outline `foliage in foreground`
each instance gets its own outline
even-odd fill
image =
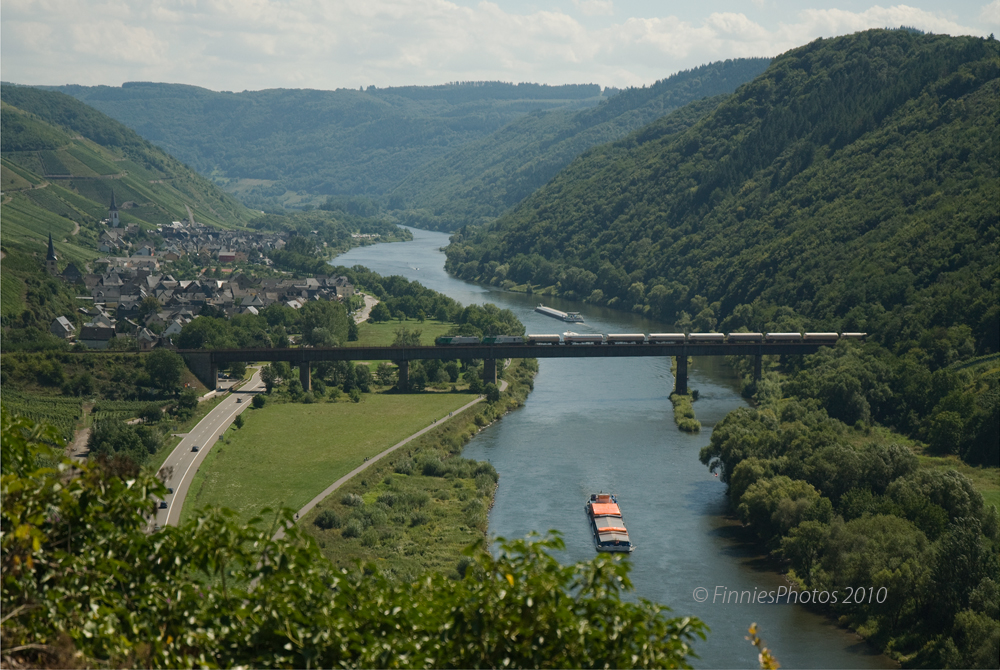
[[[694,618],[665,618],[665,608],[646,601],[623,603],[621,593],[631,589],[627,564],[606,556],[564,567],[547,553],[564,547],[557,533],[546,538],[502,542],[495,557],[482,544],[467,549],[471,562],[462,581],[430,573],[409,584],[373,574],[338,572],[322,559],[315,544],[292,526],[283,540],[271,540],[277,525],[290,523],[290,510],[240,525],[227,510],[208,510],[187,525],[147,534],[147,515],[154,513],[154,498],[167,492],[157,479],[144,473],[126,481],[107,467],[84,466],[77,477],[68,477],[68,460],[53,468],[41,467],[61,442],[55,431],[2,412],[2,634],[4,664],[59,667],[75,665],[167,667],[252,665],[269,667],[358,666],[387,667],[497,667],[686,666],[695,637],[704,638],[705,624]]]

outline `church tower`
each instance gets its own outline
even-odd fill
[[[45,264],[46,270],[49,274],[54,276],[58,275],[57,257],[55,253],[51,232],[49,234],[47,255]]]
[[[109,209],[109,215],[108,217],[111,227],[116,228],[120,227],[120,222],[118,209],[116,205],[113,188],[112,190],[111,201]]]

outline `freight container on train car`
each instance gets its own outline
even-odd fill
[[[604,343],[604,336],[601,334],[580,334],[573,332],[565,332],[563,335],[563,341],[567,344],[588,344],[592,345]]]
[[[651,344],[682,344],[686,342],[686,337],[684,333],[650,333],[646,341]]]
[[[728,336],[728,342],[762,342],[764,338],[763,333],[730,333]]]
[[[688,343],[711,344],[722,344],[725,340],[725,335],[721,333],[690,333],[688,336]]]
[[[536,345],[540,344],[545,345],[556,345],[561,344],[561,337],[557,334],[528,334],[526,337],[528,345]]]
[[[608,344],[644,344],[646,340],[644,333],[635,333],[633,334],[608,334],[606,340]]]
[[[789,333],[766,333],[766,342],[802,342],[802,337],[801,333]]]

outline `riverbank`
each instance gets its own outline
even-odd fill
[[[470,544],[486,537],[489,511],[499,478],[491,463],[461,457],[463,448],[478,432],[523,403],[533,385],[537,364],[530,359],[513,361],[504,374],[509,386],[496,403],[481,403],[454,416],[445,423],[386,456],[342,486],[297,522],[316,539],[324,555],[340,568],[353,569],[360,562],[380,572],[408,580],[428,570],[456,576],[462,573],[467,562],[462,550]]]
[[[701,429],[701,423],[696,417],[692,403],[698,396],[698,391],[692,391],[688,394],[679,394],[673,391],[669,396],[674,409],[674,421],[678,428],[682,431],[690,433],[698,433]],[[677,374],[677,366],[676,357],[671,357],[671,371],[675,379]],[[688,364],[693,363],[693,359],[689,357]]]

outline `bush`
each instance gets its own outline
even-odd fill
[[[396,473],[407,475],[412,474],[414,467],[413,461],[408,458],[400,460],[396,465],[394,469]]]
[[[363,503],[363,499],[360,495],[349,493],[343,496],[341,500],[342,504],[346,506],[361,506]]]
[[[252,406],[257,409],[263,408],[266,403],[266,396],[262,394],[258,394],[253,396],[252,402]]]
[[[342,524],[340,517],[331,510],[325,510],[319,514],[314,521],[314,524],[321,529],[327,530],[335,528],[340,528]]]
[[[353,538],[360,537],[362,534],[364,529],[361,521],[357,519],[351,519],[344,528],[342,532],[343,537],[348,538]]]

